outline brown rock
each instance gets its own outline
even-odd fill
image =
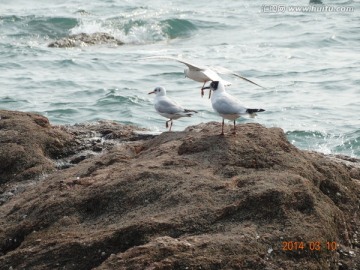
[[[0,117],[0,185],[12,180],[19,181],[37,177],[42,174],[51,172],[55,169],[55,165],[51,158],[60,158],[72,143],[72,136],[62,131],[55,127],[51,127],[47,118],[36,114],[6,111],[0,110]]]
[[[70,167],[86,159],[94,156],[113,147],[118,143],[122,141],[134,141],[141,140],[145,138],[152,138],[151,134],[138,133],[134,131],[143,131],[143,129],[123,125],[109,121],[101,121],[89,124],[79,124],[72,126],[51,126],[47,118],[37,114],[0,110],[0,191],[4,194],[8,194],[9,190],[15,189],[15,194],[19,189],[18,181],[34,180],[46,177],[46,175],[58,169]],[[0,194],[0,205],[10,197]],[[21,189],[25,186],[32,183],[23,183]]]
[[[219,136],[220,124],[212,122],[188,128],[183,132],[167,132],[148,140],[114,144],[100,154],[84,160],[72,167],[53,173],[19,194],[14,195],[0,207],[0,267],[6,269],[65,269],[275,269],[360,269],[359,218],[360,183],[350,175],[351,168],[360,165],[356,162],[344,163],[317,153],[301,151],[288,142],[282,130],[278,128],[266,128],[257,124],[246,124],[238,125],[239,134]],[[327,242],[336,242],[335,250],[328,250]],[[108,126],[107,134],[113,133]]]

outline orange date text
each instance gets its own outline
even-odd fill
[[[327,241],[326,243],[322,243],[319,241],[301,242],[303,241],[283,241],[282,244],[282,250],[285,251],[300,251],[304,250],[317,251],[325,250],[334,251],[337,249],[337,243],[334,241]]]

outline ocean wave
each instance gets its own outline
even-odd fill
[[[18,38],[29,37],[39,37],[45,39],[57,39],[72,35],[83,33],[92,34],[99,32],[103,32],[109,34],[126,43],[135,44],[142,44],[174,39],[190,37],[198,28],[196,23],[198,23],[204,27],[204,22],[193,22],[187,19],[175,18],[169,18],[159,19],[153,13],[152,17],[148,15],[141,17],[124,17],[102,18],[94,16],[80,16],[76,13],[75,17],[51,17],[30,15],[28,16],[14,16],[12,15],[0,17],[1,26],[8,30],[4,33],[6,36]]]
[[[162,80],[178,78],[185,77],[184,73],[182,72],[161,72],[163,73],[158,73],[150,75],[152,77],[157,78],[161,78]]]
[[[339,134],[329,133],[317,131],[296,130],[285,132],[290,142],[300,148],[308,150],[313,150],[321,152],[327,154],[334,154],[334,153],[357,157],[360,155],[360,130],[355,131],[347,133]]]
[[[45,111],[46,114],[51,114],[54,118],[54,116],[59,117],[65,116],[68,117],[72,115],[78,114],[79,112],[79,110],[71,108],[63,108],[61,109],[54,109]]]
[[[114,105],[125,106],[131,105],[132,106],[141,106],[144,101],[144,100],[135,95],[133,96],[124,96],[117,94],[115,89],[114,89],[107,93],[105,97],[99,99],[96,103],[96,105],[103,106],[110,106]]]
[[[197,28],[191,21],[182,19],[169,19],[161,22],[164,31],[167,36],[171,39],[177,38],[180,37],[185,37],[190,36],[193,31],[197,30]]]
[[[355,138],[344,141],[344,143],[335,147],[334,149],[334,153],[343,153],[343,154],[355,157],[359,157],[360,155],[360,137],[356,137],[358,138]]]
[[[4,16],[0,18],[4,27],[5,28],[10,29],[8,33],[4,32],[9,36],[37,36],[49,38],[53,38],[67,35],[69,30],[76,26],[78,24],[78,20],[76,18],[62,17],[49,17],[30,15],[28,16]]]
[[[24,99],[18,99],[6,96],[5,97],[1,97],[0,100],[0,105],[3,104],[8,104],[12,103],[17,105],[17,106],[22,103],[29,103],[29,101]]]
[[[111,35],[126,43],[131,43],[140,44],[160,41],[182,37],[189,37],[197,28],[195,24],[188,20],[172,18],[172,19],[159,20],[153,19],[141,19],[125,18],[114,18],[107,20],[88,18],[82,18],[78,24],[70,30],[70,34],[78,34],[82,33],[91,34],[98,32],[103,32]]]

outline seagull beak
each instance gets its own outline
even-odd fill
[[[206,89],[210,89],[210,86],[206,86],[208,87],[202,87],[202,90]]]
[[[154,94],[155,92],[156,91],[152,91],[147,94]]]

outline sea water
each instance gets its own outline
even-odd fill
[[[303,149],[360,157],[360,1],[323,1],[324,7],[332,7],[332,10],[305,10],[309,1],[297,1],[295,8],[278,0],[237,1],[233,0],[219,1],[173,1],[155,0],[149,1],[127,0],[88,1],[74,0],[3,0],[0,4],[0,109],[36,112],[48,117],[53,124],[72,124],[106,119],[147,128],[155,132],[165,131],[165,119],[156,113],[153,106],[153,96],[147,94],[157,86],[166,87],[169,96],[185,107],[199,111],[195,117],[175,120],[173,129],[177,131],[202,122],[221,121],[221,117],[213,111],[209,99],[200,97],[201,84],[184,77],[184,64],[166,60],[146,60],[145,57],[160,55],[183,57],[201,65],[223,66],[266,87],[262,89],[233,76],[223,76],[233,84],[226,89],[246,106],[252,108],[262,108],[267,111],[254,118],[239,118],[238,123],[257,122],[267,127],[280,127],[285,131],[290,142]],[[124,46],[104,45],[71,48],[50,48],[46,46],[51,42],[71,34],[105,32],[125,42]]]

